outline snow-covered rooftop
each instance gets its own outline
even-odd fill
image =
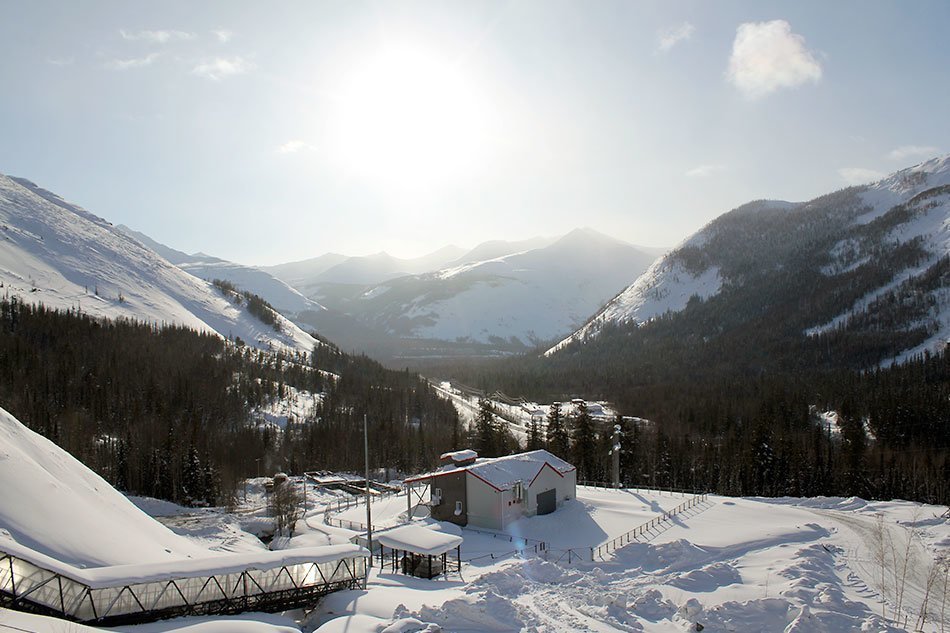
[[[440,457],[441,461],[450,460],[456,463],[476,459],[477,455],[476,451],[469,449],[443,453]]]
[[[393,549],[408,551],[424,555],[439,555],[454,549],[461,545],[464,539],[460,536],[432,529],[418,525],[410,524],[395,528],[377,535],[377,541],[384,546]]]
[[[562,475],[573,470],[574,466],[545,450],[541,449],[523,453],[493,458],[479,458],[473,464],[462,466],[447,465],[435,471],[406,479],[407,483],[464,471],[470,472],[500,490],[510,489],[514,483],[519,481],[530,484],[546,464]]]

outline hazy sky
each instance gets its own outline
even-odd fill
[[[761,197],[802,200],[950,151],[950,3],[942,1],[650,2],[640,1],[432,2],[72,2],[0,1],[0,173],[25,176],[115,223],[123,223],[171,246],[253,264],[286,262],[333,251],[359,255],[382,250],[401,256],[418,255],[449,243],[472,246],[481,240],[551,235],[585,225],[638,244],[672,246],[733,206]]]

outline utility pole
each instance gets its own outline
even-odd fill
[[[620,488],[620,456],[621,446],[620,442],[621,430],[621,425],[615,424],[612,439],[612,447],[610,453],[612,457],[612,484],[614,488]]]
[[[370,554],[368,561],[368,567],[372,567],[373,555],[372,540],[371,503],[369,477],[368,446],[367,417],[364,413],[364,422],[363,426],[364,436],[364,456],[365,474],[366,496],[367,526],[367,544]]]

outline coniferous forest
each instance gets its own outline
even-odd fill
[[[497,390],[540,402],[563,401],[576,397],[610,401],[622,415],[621,476],[627,483],[702,489],[730,495],[800,496],[837,495],[883,499],[900,498],[936,503],[950,502],[950,352],[924,353],[902,364],[861,371],[835,359],[843,349],[874,350],[873,335],[858,337],[840,331],[802,341],[801,337],[778,341],[763,334],[768,325],[726,332],[713,338],[690,336],[684,322],[702,317],[700,301],[677,317],[665,317],[646,326],[607,326],[599,337],[544,358],[537,354],[478,364],[447,363],[427,368],[429,374],[491,392]],[[567,427],[568,433],[546,438],[548,448],[575,461],[581,479],[609,481],[611,434],[615,421],[600,425],[592,435],[586,424],[558,415],[555,428]],[[821,421],[822,412],[837,412],[836,425]],[[757,335],[771,351],[770,356],[755,344]]]
[[[412,471],[429,466],[458,439],[458,416],[450,403],[434,395],[427,383],[416,374],[390,370],[365,357],[345,354],[330,343],[320,342],[311,355],[266,352],[180,327],[157,327],[125,320],[105,321],[73,312],[61,312],[8,299],[0,300],[0,404],[29,427],[57,443],[123,491],[197,505],[227,502],[240,478],[282,470],[295,475],[310,469],[363,470],[363,415],[369,419],[370,465]],[[254,423],[253,411],[282,396],[291,387],[324,395],[310,419],[291,420],[283,432],[272,425]]]

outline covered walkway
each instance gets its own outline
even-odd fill
[[[0,542],[0,606],[102,626],[138,623],[186,615],[232,614],[250,610],[276,611],[313,605],[318,598],[336,590],[365,587],[368,551],[356,545],[342,545],[223,555],[148,564],[90,568],[74,567],[14,542]]]

